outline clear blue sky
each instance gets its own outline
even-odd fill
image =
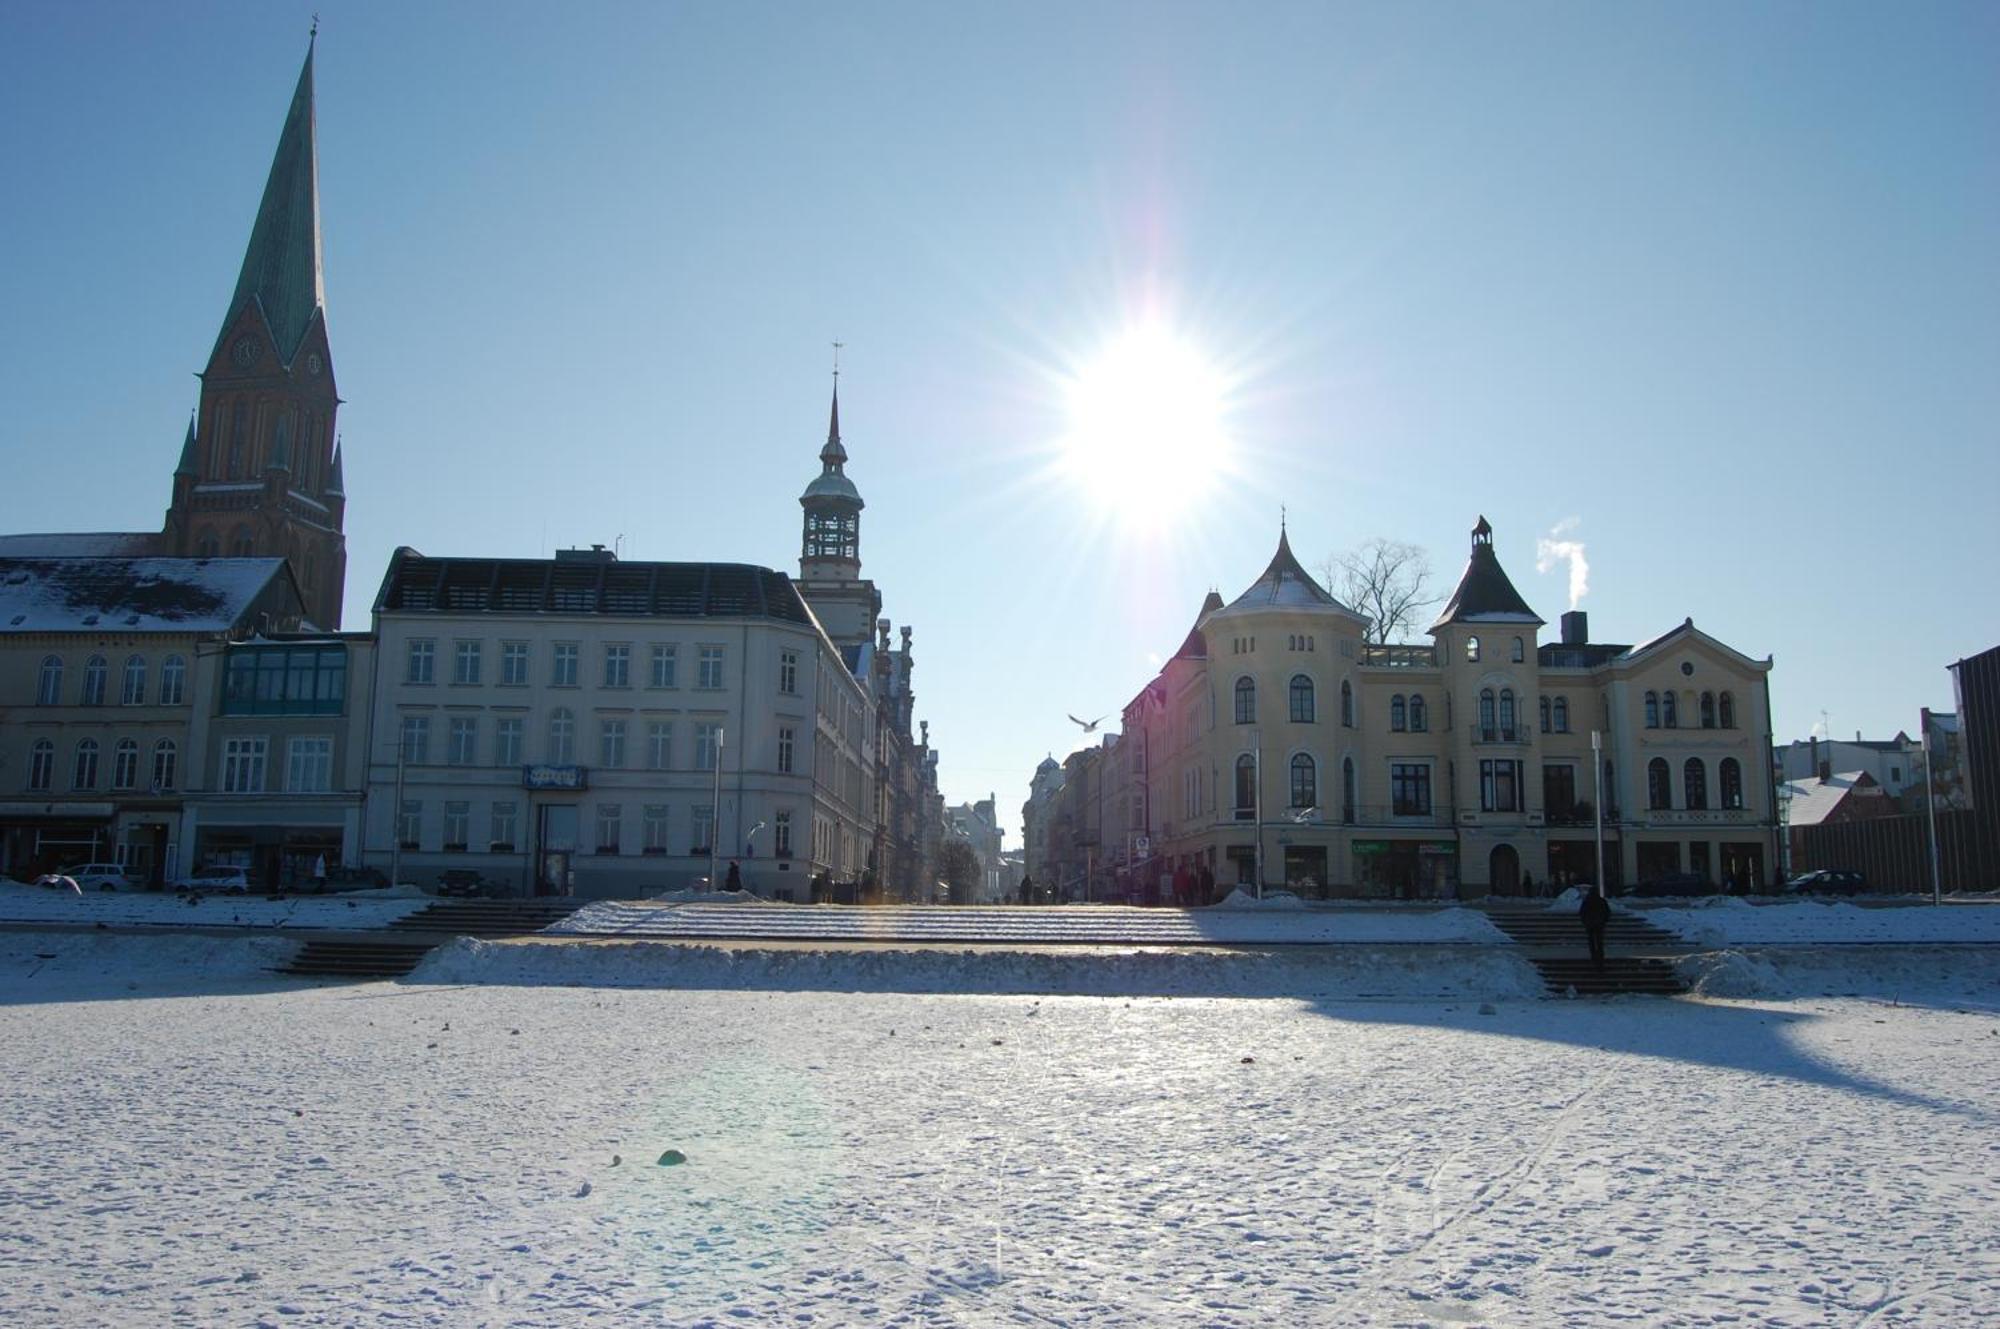
[[[824,431],[830,340],[846,342],[842,422],[865,512],[863,566],[916,636],[918,692],[953,800],[997,792],[1013,826],[1035,761],[1076,739],[1063,714],[1115,711],[1178,643],[1211,584],[1233,596],[1270,556],[1281,502],[1307,562],[1380,534],[1428,547],[1447,590],[1482,511],[1517,585],[1551,624],[1567,604],[1564,572],[1535,572],[1536,539],[1569,517],[1588,549],[1593,636],[1640,641],[1685,618],[1752,655],[1772,654],[1779,737],[1913,728],[1919,706],[1952,704],[1946,663],[2000,642],[2000,530],[2000,8],[1991,4],[1084,5],[352,5],[323,0],[317,78],[326,280],[349,482],[348,627],[360,627],[393,546],[457,555],[524,555],[621,536],[627,556],[796,565],[799,507]],[[36,4],[0,10],[1,530],[156,528],[202,363],[224,313],[313,12],[311,4]],[[1058,383],[1148,302],[1230,373],[1235,464],[1188,514],[1109,521],[1104,498],[1048,476],[1066,410]]]

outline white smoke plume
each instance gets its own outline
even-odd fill
[[[1568,562],[1569,608],[1574,611],[1588,591],[1589,568],[1583,541],[1564,538],[1578,527],[1580,520],[1576,517],[1568,517],[1557,523],[1548,536],[1538,538],[1536,567],[1538,572],[1548,573],[1561,562]]]

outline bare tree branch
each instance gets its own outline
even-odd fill
[[[1371,619],[1365,640],[1378,644],[1405,641],[1417,627],[1418,616],[1442,597],[1427,594],[1432,573],[1427,552],[1418,546],[1377,537],[1347,552],[1328,558],[1319,569],[1322,578],[1348,606]]]

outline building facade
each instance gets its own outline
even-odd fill
[[[1543,625],[1501,569],[1482,517],[1465,571],[1424,646],[1367,643],[1366,620],[1330,595],[1295,559],[1283,534],[1269,567],[1233,602],[1211,596],[1181,647],[1127,708],[1126,761],[1101,776],[1097,799],[1077,799],[1071,838],[1143,873],[1208,867],[1220,885],[1290,887],[1304,894],[1440,897],[1524,892],[1557,880],[1595,880],[1597,807],[1602,789],[1606,880],[1614,885],[1688,871],[1718,882],[1769,882],[1777,864],[1767,679],[1771,661],[1753,659],[1695,629],[1691,620],[1639,646],[1591,643],[1583,614],[1566,614],[1560,640],[1542,642]]]

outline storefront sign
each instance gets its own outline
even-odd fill
[[[580,791],[587,788],[587,771],[585,767],[573,765],[553,765],[543,764],[523,766],[523,788],[530,790]]]

